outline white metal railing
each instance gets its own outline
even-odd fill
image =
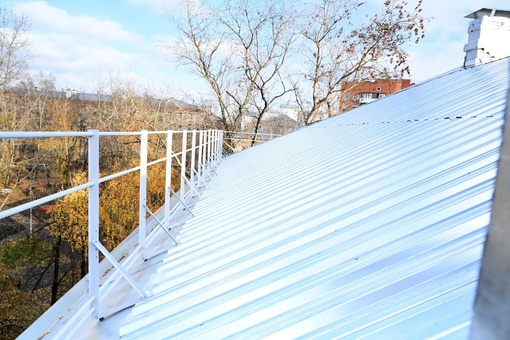
[[[229,132],[222,138],[226,142],[224,146],[224,155],[235,153],[259,144],[264,143],[273,139],[282,136],[279,134],[270,133],[266,133],[242,132]]]
[[[88,182],[74,187],[0,212],[0,220],[7,217],[84,189],[88,189],[88,247],[89,257],[88,290],[89,296],[87,300],[93,308],[91,313],[100,318],[103,314],[99,307],[100,298],[113,289],[117,280],[121,275],[135,289],[143,299],[148,295],[131,276],[128,271],[134,261],[133,257],[125,259],[121,264],[101,243],[99,237],[99,208],[100,184],[113,179],[136,171],[140,173],[138,242],[134,253],[143,253],[148,245],[147,239],[151,231],[147,226],[147,212],[156,223],[156,227],[161,227],[176,245],[178,240],[169,231],[172,217],[181,206],[192,214],[186,202],[189,197],[195,195],[200,196],[198,187],[204,184],[212,177],[212,173],[222,158],[223,131],[215,130],[198,131],[112,132],[100,132],[96,130],[90,130],[86,132],[0,132],[0,139],[17,138],[83,137],[88,139]],[[105,136],[140,136],[140,166],[106,176],[100,178],[99,150],[99,139]],[[147,194],[147,169],[151,166],[166,161],[165,176],[165,196],[164,203],[161,209],[163,218],[159,219],[147,206],[146,200]],[[148,163],[148,141],[151,134],[166,135],[166,156]],[[99,252],[105,257],[117,271],[109,277],[108,281],[100,286]],[[173,160],[181,165],[180,188],[178,195],[171,189],[171,174]],[[173,139],[176,134],[182,134],[182,146],[179,152],[173,152]],[[171,205],[172,194],[175,204]]]
[[[225,140],[233,140],[246,141],[250,141],[254,140],[259,143],[265,142],[281,136],[281,134],[271,133],[263,133],[257,132],[259,133],[249,132],[231,132],[230,134],[229,132],[229,137],[224,137]]]

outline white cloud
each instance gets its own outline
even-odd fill
[[[87,15],[72,15],[61,9],[54,7],[43,1],[32,1],[21,3],[17,3],[13,6],[13,10],[24,13],[29,19],[32,24],[32,28],[29,32],[32,52],[35,56],[31,69],[35,75],[40,71],[56,75],[57,87],[70,87],[85,91],[95,92],[98,83],[108,76],[111,72],[124,73],[132,78],[134,73],[139,75],[137,81],[147,81],[142,73],[160,63],[157,57],[153,59],[151,52],[155,49],[150,38],[143,39],[141,35],[130,32],[124,29],[120,23],[108,20],[101,20]]]
[[[41,35],[33,38],[32,49],[38,53],[32,67],[34,71],[41,70],[52,73],[57,76],[57,81],[60,86],[65,87],[73,87],[83,89],[90,91],[94,90],[92,87],[100,80],[101,76],[110,69],[118,69],[127,68],[145,57],[134,53],[123,52],[107,46],[108,45],[96,44],[89,40],[77,44],[72,35],[58,34],[52,34],[50,35]]]
[[[112,21],[104,20],[100,20],[93,17],[82,15],[72,15],[61,9],[53,7],[44,1],[29,1],[31,2],[16,3],[13,9],[27,15],[34,26],[38,27],[42,27],[48,30],[55,30],[72,34],[78,38],[82,36],[103,40],[138,41],[142,38],[136,34],[125,31],[120,24]]]
[[[129,2],[137,5],[141,5],[146,6],[158,12],[164,12],[171,11],[177,9],[182,6],[181,5],[181,0],[130,0]]]
[[[483,7],[496,8],[500,8],[500,0],[487,0],[482,4],[477,0],[452,1],[436,0],[423,1],[423,11],[422,15],[427,18],[432,18],[431,22],[426,23],[426,37],[417,45],[411,46],[408,50],[411,54],[410,63],[412,74],[412,80],[419,82],[430,78],[463,65],[464,57],[463,46],[467,43],[468,37],[467,28],[471,19],[463,18],[467,15]]]
[[[162,24],[162,30],[156,33],[158,26],[152,30],[152,36],[144,35],[140,27],[135,28],[137,32],[130,32],[121,23],[110,20],[102,20],[95,17],[83,15],[73,15],[44,1],[29,1],[13,4],[13,10],[25,12],[32,24],[32,29],[29,33],[32,43],[32,50],[36,57],[32,66],[34,73],[41,71],[53,73],[57,79],[58,86],[81,88],[94,92],[96,84],[111,72],[119,73],[123,71],[131,77],[143,82],[152,82],[158,87],[167,86],[176,91],[192,92],[202,85],[186,66],[179,67],[170,62],[169,51],[161,46],[171,45],[172,37]],[[499,0],[488,0],[482,5],[476,0],[453,1],[435,0],[423,1],[423,16],[436,18],[426,26],[426,37],[420,44],[409,46],[412,81],[422,81],[462,65],[464,54],[462,49],[467,40],[467,26],[470,20],[462,18],[467,14],[482,7],[498,7]],[[181,0],[128,0],[134,4],[145,7],[139,7],[140,12],[150,9],[160,11],[176,9]],[[373,4],[381,5],[380,0],[368,0]],[[223,48],[228,49],[227,43]],[[416,0],[411,0],[412,5]]]
[[[453,0],[448,1],[442,0],[424,0],[421,5],[423,10],[420,14],[425,18],[431,19],[431,22],[425,22],[425,37],[418,45],[411,43],[406,49],[411,55],[409,60],[412,74],[412,81],[419,82],[425,80],[463,65],[464,56],[463,47],[468,38],[467,29],[470,19],[463,18],[467,15],[483,7],[492,8],[501,8],[501,0],[465,0],[461,1]],[[382,0],[366,0],[372,10],[377,10],[382,8]],[[418,0],[407,0],[409,4],[407,8],[412,11],[418,2]]]

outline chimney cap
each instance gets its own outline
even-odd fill
[[[494,16],[499,17],[503,17],[510,18],[510,10],[506,10],[487,8],[482,8],[472,13],[464,17],[466,18],[477,19],[483,16],[487,16],[494,17]]]

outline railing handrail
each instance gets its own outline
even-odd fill
[[[41,205],[54,200],[68,195],[87,188],[91,187],[93,183],[88,182],[81,185],[78,185],[65,190],[60,191],[54,194],[48,195],[37,199],[6,210],[0,211],[0,220],[21,212]]]
[[[236,131],[232,132],[229,133],[232,135],[249,135],[266,136],[273,136],[277,137],[281,136],[281,135],[273,133],[250,132]]]
[[[90,130],[86,132],[73,131],[75,132],[63,132],[57,131],[53,132],[35,131],[30,131],[8,132],[0,132],[0,138],[11,138],[9,139],[18,138],[41,138],[64,137],[92,137],[92,132],[91,134]]]
[[[19,139],[38,138],[68,137],[91,137],[93,134],[91,129],[87,131],[16,131],[0,132],[0,139],[4,138],[8,138],[12,139],[15,138]],[[140,136],[145,132],[143,131],[129,132],[117,131],[99,131],[99,136]],[[178,134],[187,131],[210,131],[208,130],[159,130],[161,131],[145,131],[149,135],[161,134],[165,134],[170,131],[174,134]],[[220,131],[218,130],[210,130],[211,131]]]

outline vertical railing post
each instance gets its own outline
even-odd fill
[[[181,178],[180,197],[183,201],[184,200],[185,194],[185,180],[184,180],[186,173],[185,174],[186,166],[186,162],[187,154],[186,156],[187,142],[187,132],[185,129],[182,133],[182,142],[181,163]]]
[[[199,177],[202,177],[202,165],[203,167],[202,157],[203,151],[202,153],[203,143],[203,130],[200,130],[199,133],[199,141],[198,154],[198,158],[197,173]]]
[[[219,130],[216,130],[214,131],[215,137],[214,151],[215,155],[215,164],[218,164],[219,162],[219,156],[218,152],[219,148]]]
[[[172,150],[173,146],[172,135],[172,131],[167,131],[167,140],[166,161],[165,184],[165,199],[164,214],[166,221],[166,226],[168,229],[170,221],[169,218],[171,210],[171,186],[172,164]]]
[[[210,165],[211,163],[211,148],[212,134],[212,130],[207,130],[207,164]]]
[[[216,137],[215,139],[216,130],[211,130],[211,161],[214,167],[215,163],[215,155]]]
[[[211,147],[212,147],[212,154],[213,164],[216,165],[216,131],[218,130],[212,130],[212,139],[213,139]]]
[[[192,133],[192,138],[191,157],[190,155],[191,159],[190,168],[191,168],[190,173],[190,182],[192,186],[195,186],[195,172],[194,174],[195,168],[195,161],[196,149],[195,151],[196,145],[196,130],[193,130]]]
[[[223,130],[220,130],[220,146],[218,151],[220,155],[220,157],[223,157]]]
[[[219,143],[219,130],[215,130],[215,147],[214,151],[215,153],[215,157],[218,163],[219,159],[218,155]]]
[[[147,170],[148,148],[148,133],[145,129],[141,132],[140,155],[140,164],[139,203],[139,245],[143,248],[145,247],[146,231],[146,212],[145,205],[146,207],[147,187]]]
[[[214,152],[215,138],[214,140],[215,134],[215,130],[211,130],[210,132],[211,136],[210,149],[211,147],[210,154],[210,161],[213,167],[215,166],[214,157]]]
[[[202,169],[205,170],[207,169],[207,164],[206,160],[207,154],[207,131],[203,131],[203,139],[202,146],[203,150],[202,157]]]
[[[100,174],[99,169],[99,130],[88,130],[93,134],[88,139],[88,180],[91,184],[88,190],[88,242],[89,292],[90,296],[94,298],[92,304],[94,312],[95,317],[99,317],[99,251],[95,245],[99,240],[99,178]]]

